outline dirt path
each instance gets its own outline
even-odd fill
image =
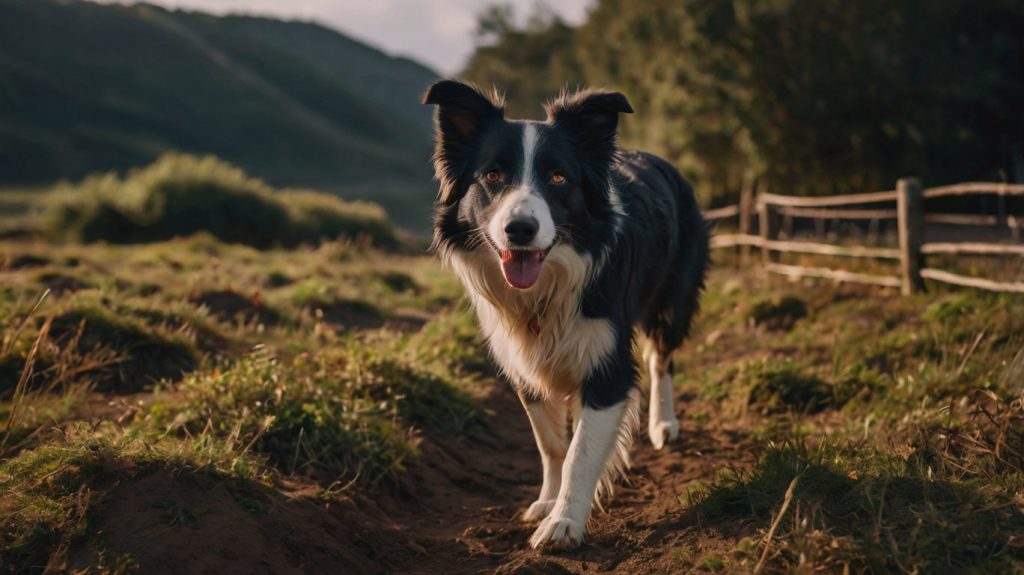
[[[605,512],[596,509],[586,545],[577,551],[561,553],[539,553],[526,545],[534,526],[518,520],[518,514],[534,500],[540,485],[539,459],[528,422],[511,390],[496,382],[488,406],[494,414],[491,423],[499,438],[490,444],[463,442],[443,447],[431,445],[422,459],[426,466],[411,477],[420,512],[405,513],[399,531],[417,553],[393,566],[396,573],[572,573],[595,572],[624,573],[674,573],[691,568],[699,555],[725,551],[746,534],[738,530],[726,534],[701,525],[696,514],[686,509],[686,491],[693,481],[712,481],[721,468],[750,464],[754,456],[748,430],[719,426],[713,429],[683,417],[683,438],[664,452],[654,451],[642,435],[633,447],[634,461],[629,484],[620,486]]]
[[[401,485],[375,495],[356,494],[323,499],[319,486],[303,478],[285,479],[275,490],[257,482],[213,476],[202,471],[117,465],[101,473],[94,534],[70,552],[69,568],[93,565],[98,554],[110,558],[129,556],[141,573],[356,573],[444,574],[653,573],[713,572],[700,561],[704,555],[726,555],[753,527],[701,524],[700,515],[687,508],[687,491],[697,481],[713,481],[722,468],[752,464],[754,453],[749,424],[735,420],[701,423],[683,416],[683,437],[663,452],[655,452],[641,434],[633,448],[634,462],[628,484],[621,485],[604,511],[595,510],[585,546],[572,552],[540,553],[526,544],[535,526],[517,519],[539,491],[540,463],[528,421],[510,387],[494,380],[487,400],[493,439],[424,437],[419,458],[404,475]],[[686,397],[679,405],[708,412],[709,407]]]

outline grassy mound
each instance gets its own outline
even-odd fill
[[[205,474],[211,477],[259,485],[268,478],[256,459],[221,442],[212,442],[205,436],[183,441],[137,432],[124,433],[107,424],[98,428],[82,423],[72,428],[58,440],[21,453],[0,464],[0,547],[5,551],[0,556],[0,572],[30,572],[42,565],[49,565],[47,571],[64,572],[71,545],[87,534],[107,491],[123,477],[147,473],[159,468]],[[130,572],[115,565],[102,572]]]
[[[698,495],[699,509],[707,519],[752,518],[771,522],[779,544],[755,552],[751,539],[739,542],[742,564],[751,565],[765,552],[770,559],[768,572],[794,572],[800,565],[813,564],[821,571],[882,572],[1013,572],[1024,558],[1019,542],[1024,516],[1012,492],[1024,487],[1022,469],[1006,462],[992,449],[977,449],[970,454],[948,452],[943,428],[923,436],[925,443],[905,457],[856,444],[836,445],[827,441],[813,448],[799,442],[768,448],[751,471],[731,471]],[[1020,404],[1009,408],[1019,417]],[[1019,435],[1011,449],[1020,449]]]
[[[416,441],[407,425],[449,433],[466,433],[482,429],[482,412],[470,399],[433,374],[353,343],[350,347],[312,355],[302,354],[291,360],[276,360],[259,351],[224,371],[205,372],[188,379],[183,386],[184,406],[168,406],[166,414],[177,411],[169,425],[195,434],[208,430],[241,448],[246,446],[267,456],[279,469],[356,480],[369,486],[385,479],[394,479],[415,452]]]
[[[168,153],[148,167],[131,171],[123,180],[115,174],[92,176],[75,185],[65,185],[57,191],[44,219],[45,232],[52,237],[87,242],[136,243],[158,241],[205,231],[225,242],[244,244],[259,248],[316,244],[325,239],[366,237],[377,247],[390,248],[397,245],[394,227],[378,205],[362,202],[347,202],[330,195],[306,191],[276,191],[261,181],[249,177],[239,169],[212,156],[200,157]]]
[[[116,315],[106,308],[86,303],[79,303],[54,318],[50,334],[54,340],[72,345],[80,353],[85,354],[99,350],[108,350],[117,356],[108,365],[100,366],[95,375],[96,381],[100,389],[124,393],[136,392],[162,379],[176,380],[199,365],[200,355],[193,342],[180,334],[149,325],[135,318]]]

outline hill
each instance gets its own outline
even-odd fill
[[[218,17],[196,12],[171,11],[150,5],[102,5],[75,0],[0,0],[0,185],[44,183],[61,178],[75,179],[99,170],[119,170],[148,163],[167,150],[215,154],[274,184],[315,186],[370,198],[378,189],[405,189],[413,184],[429,189],[430,114],[417,102],[417,94],[438,75],[420,64],[391,56],[320,25],[245,16]]]

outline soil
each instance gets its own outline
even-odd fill
[[[92,536],[70,556],[70,567],[93,564],[101,549],[107,558],[129,554],[142,573],[442,573],[449,575],[468,573],[536,574],[543,573],[668,573],[711,571],[698,560],[702,555],[727,555],[742,537],[754,534],[752,525],[705,525],[698,512],[686,506],[686,495],[693,482],[714,480],[722,468],[752,464],[754,445],[743,419],[711,425],[684,418],[681,439],[659,452],[639,433],[633,449],[634,463],[628,480],[601,509],[595,509],[585,545],[572,552],[539,552],[526,543],[535,526],[517,519],[539,491],[540,465],[529,423],[509,387],[495,381],[487,402],[494,436],[485,439],[423,437],[421,456],[399,485],[386,487],[375,497],[357,494],[323,500],[309,481],[290,477],[274,490],[258,484],[166,469],[120,471],[102,498]],[[694,405],[699,401],[689,397],[683,404]]]
[[[283,320],[277,312],[262,305],[257,291],[250,295],[243,295],[231,289],[205,291],[189,299],[196,305],[202,305],[207,307],[212,315],[226,321],[232,321],[240,317],[247,323],[255,321],[267,325],[277,325]]]

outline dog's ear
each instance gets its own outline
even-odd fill
[[[437,106],[435,117],[437,124],[439,138],[470,139],[479,133],[480,128],[488,121],[503,118],[503,110],[500,102],[496,103],[475,88],[463,83],[451,80],[441,80],[431,85],[422,96],[422,104]]]
[[[547,121],[552,124],[566,127],[584,150],[600,155],[607,154],[609,158],[614,153],[616,132],[620,113],[632,113],[633,109],[624,95],[617,92],[611,92],[589,90],[570,94],[564,93],[546,104]]]
[[[492,100],[475,88],[453,80],[441,80],[430,86],[422,96],[422,104],[436,105],[435,118],[435,146],[434,157],[435,171],[441,185],[438,199],[446,206],[454,202],[458,179],[464,171],[466,162],[471,152],[471,146],[488,123],[502,120],[504,116],[503,104],[497,96]]]

